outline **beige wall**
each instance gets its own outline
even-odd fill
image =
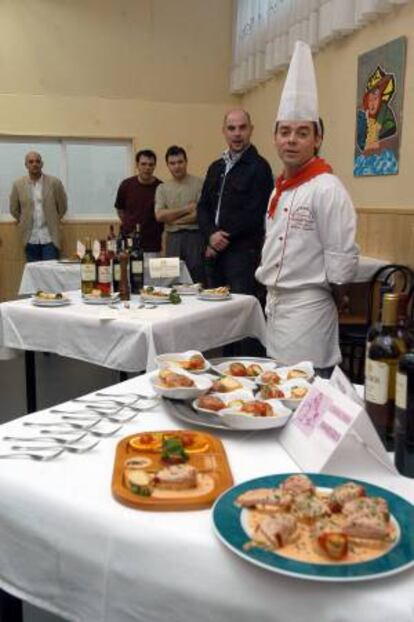
[[[182,144],[188,151],[191,172],[203,176],[208,165],[223,149],[223,141],[220,129],[224,113],[235,100],[229,96],[228,87],[231,48],[232,0],[0,0],[0,134],[60,137],[132,138],[136,149],[147,147],[154,149],[159,157],[158,176],[164,178],[168,175],[163,161],[166,148],[172,144]],[[12,297],[17,291],[23,264],[23,257],[14,225],[0,222],[0,299]],[[89,232],[95,236],[108,226],[85,222],[80,231],[75,222],[64,226],[63,251],[73,252],[75,236]]]
[[[137,148],[148,146],[154,148],[160,156],[159,175],[167,174],[161,161],[165,150],[171,143],[179,143],[188,148],[193,171],[202,175],[211,159],[222,149],[220,126],[224,110],[233,102],[228,93],[228,81],[231,50],[231,0],[72,0],[1,0],[0,8],[0,134],[96,137],[133,137]]]
[[[413,37],[414,33],[414,2],[397,9],[352,35],[329,45],[315,56],[315,65],[319,91],[320,113],[326,124],[326,137],[324,143],[323,154],[332,164],[336,172],[345,183],[357,207],[379,207],[414,206],[414,194],[412,188],[414,153],[414,83],[413,79],[414,59]],[[403,126],[399,175],[395,176],[364,178],[354,178],[352,174],[355,127],[355,114],[357,79],[357,56],[402,35],[407,36],[408,40]],[[263,154],[268,158],[276,173],[281,169],[272,142],[272,129],[285,73],[276,76],[243,97],[243,105],[251,112],[255,125],[255,142]]]

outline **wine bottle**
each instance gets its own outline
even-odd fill
[[[387,293],[383,298],[382,321],[382,328],[380,333],[375,337],[370,346],[367,354],[365,386],[365,395],[366,409],[383,443],[388,451],[392,451],[393,444],[395,386],[396,371],[399,359],[406,349],[402,340],[397,337],[397,323],[399,294]]]
[[[117,239],[116,244],[116,252],[113,258],[112,263],[112,271],[113,291],[117,293],[119,292],[119,286],[121,278],[121,271],[120,264],[119,255],[123,247],[122,239]]]
[[[111,272],[111,263],[106,247],[106,240],[101,240],[100,245],[100,253],[96,261],[97,273],[97,288],[101,291],[101,295],[106,296],[110,296],[111,292],[112,275]]]
[[[130,284],[131,294],[139,294],[144,285],[144,255],[141,244],[140,233],[140,227],[137,223],[135,233],[132,240],[132,247],[129,258],[130,272]]]
[[[414,347],[400,358],[396,379],[395,420],[395,465],[399,472],[405,476],[414,478]]]
[[[119,291],[121,300],[130,300],[130,292],[128,272],[129,259],[129,255],[124,246],[119,253],[120,271],[120,276]]]
[[[107,237],[107,252],[110,259],[112,261],[117,251],[116,237],[113,224],[111,224],[109,229],[109,233]]]
[[[81,271],[81,292],[83,295],[90,294],[95,286],[96,278],[96,264],[95,259],[92,252],[91,240],[88,236],[85,241],[85,252],[82,258],[80,267]]]

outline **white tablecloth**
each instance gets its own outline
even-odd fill
[[[398,575],[366,583],[331,584],[305,581],[271,573],[254,566],[235,556],[219,542],[213,531],[210,511],[184,512],[144,512],[118,504],[111,496],[111,480],[115,448],[119,439],[135,432],[181,427],[180,422],[167,414],[162,404],[155,410],[139,415],[135,421],[125,425],[117,438],[104,440],[91,454],[81,455],[64,454],[54,462],[40,463],[30,461],[2,460],[0,473],[0,586],[15,595],[72,620],[83,622],[253,622],[391,622],[412,622],[414,607],[414,570],[408,570]],[[294,464],[277,442],[277,431],[267,431],[261,434],[221,432],[236,484],[258,476],[297,470]],[[414,483],[398,476],[359,473],[359,477],[387,487],[413,501]],[[112,388],[118,392],[151,390],[145,375]],[[1,426],[1,435],[27,433],[20,419]],[[53,415],[37,412],[23,419],[38,420]],[[349,472],[342,474],[355,476],[350,455]]]
[[[155,354],[193,349],[206,350],[231,343],[245,337],[256,337],[264,344],[265,334],[265,321],[259,302],[252,296],[234,294],[230,300],[220,302],[201,301],[192,296],[183,296],[180,305],[160,305],[156,308],[118,312],[110,310],[111,315],[119,319],[102,319],[108,317],[106,306],[82,304],[79,292],[67,292],[73,304],[54,308],[35,307],[29,299],[0,303],[0,346],[4,347],[53,353],[121,371],[134,372],[152,368]],[[139,300],[133,296],[132,305],[136,307]]]
[[[43,261],[26,263],[25,265],[19,290],[19,295],[25,295],[34,293],[39,290],[41,290],[55,293],[75,290],[80,287],[80,263],[66,263],[55,260],[48,261]],[[191,277],[184,261],[180,261],[180,275],[178,279],[163,279],[156,282],[150,278],[146,270],[144,275],[146,284],[153,284],[168,285],[172,282],[177,281],[184,283],[192,283]],[[157,255],[156,253],[149,253],[150,256]],[[145,262],[145,266],[149,265]]]

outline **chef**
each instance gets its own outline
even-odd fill
[[[256,272],[256,278],[267,287],[267,353],[281,364],[288,365],[309,359],[323,376],[329,376],[333,366],[341,361],[338,332],[338,318],[334,295],[339,286],[354,279],[358,264],[358,247],[355,242],[356,216],[354,207],[348,193],[327,162],[318,156],[324,134],[319,116],[316,82],[311,52],[307,44],[297,41],[282,94],[274,131],[274,143],[285,169],[276,180],[275,188],[270,198],[266,219],[266,235],[260,265]]]

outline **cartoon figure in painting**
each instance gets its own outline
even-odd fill
[[[390,105],[392,99],[395,92],[395,78],[393,74],[387,74],[379,64],[376,69],[368,78],[362,102],[362,108],[358,112],[357,137],[357,145],[363,153],[381,149],[380,142],[384,139],[393,136],[397,130],[397,125],[394,113]]]

